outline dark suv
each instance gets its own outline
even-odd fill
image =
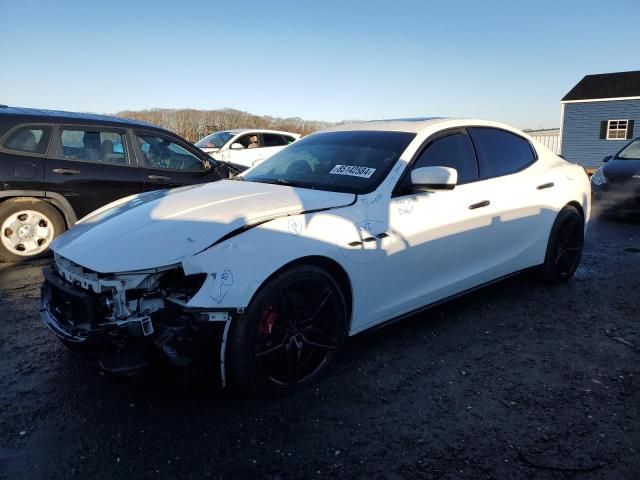
[[[228,167],[219,164],[203,152],[169,131],[147,123],[99,115],[0,106],[0,260],[13,261],[44,255],[53,239],[74,225],[76,221],[94,210],[114,200],[145,191],[169,188],[218,180],[229,176]]]

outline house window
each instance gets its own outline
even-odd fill
[[[607,125],[607,131],[606,140],[623,140],[628,138],[627,134],[629,126],[629,120],[608,120]]]

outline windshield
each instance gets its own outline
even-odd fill
[[[319,133],[311,135],[290,145],[248,171],[243,176],[244,180],[267,183],[272,183],[316,189],[360,194],[372,192],[386,176],[392,167],[415,136],[415,133],[378,131],[348,131]]]
[[[217,132],[209,135],[198,141],[195,145],[200,148],[220,148],[224,146],[234,135],[229,132],[224,131],[222,132]]]
[[[627,159],[640,160],[640,139],[636,139],[620,151],[616,158],[623,159]]]

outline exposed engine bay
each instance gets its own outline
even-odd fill
[[[144,271],[104,275],[86,269],[56,254],[52,268],[44,270],[46,281],[43,286],[41,310],[46,319],[45,324],[69,346],[76,350],[97,354],[100,367],[108,371],[123,373],[135,372],[148,365],[151,356],[160,356],[175,366],[187,367],[195,355],[199,355],[196,344],[207,338],[209,353],[218,351],[213,337],[222,335],[222,341],[226,336],[231,316],[225,311],[212,312],[186,308],[187,301],[201,288],[208,274],[185,275],[180,264]],[[224,384],[224,340],[220,355],[221,379]]]

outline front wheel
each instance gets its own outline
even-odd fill
[[[324,270],[316,266],[300,265],[286,270],[269,280],[257,293],[243,316],[232,323],[229,358],[233,380],[243,389],[252,394],[264,395],[285,394],[300,390],[317,381],[333,363],[342,347],[347,333],[347,312],[345,299],[336,281]]]
[[[554,223],[550,234],[544,263],[537,269],[538,276],[544,281],[550,283],[559,283],[564,282],[571,278],[575,272],[581,259],[584,240],[584,219],[578,210],[572,206],[566,206],[559,213]]]

